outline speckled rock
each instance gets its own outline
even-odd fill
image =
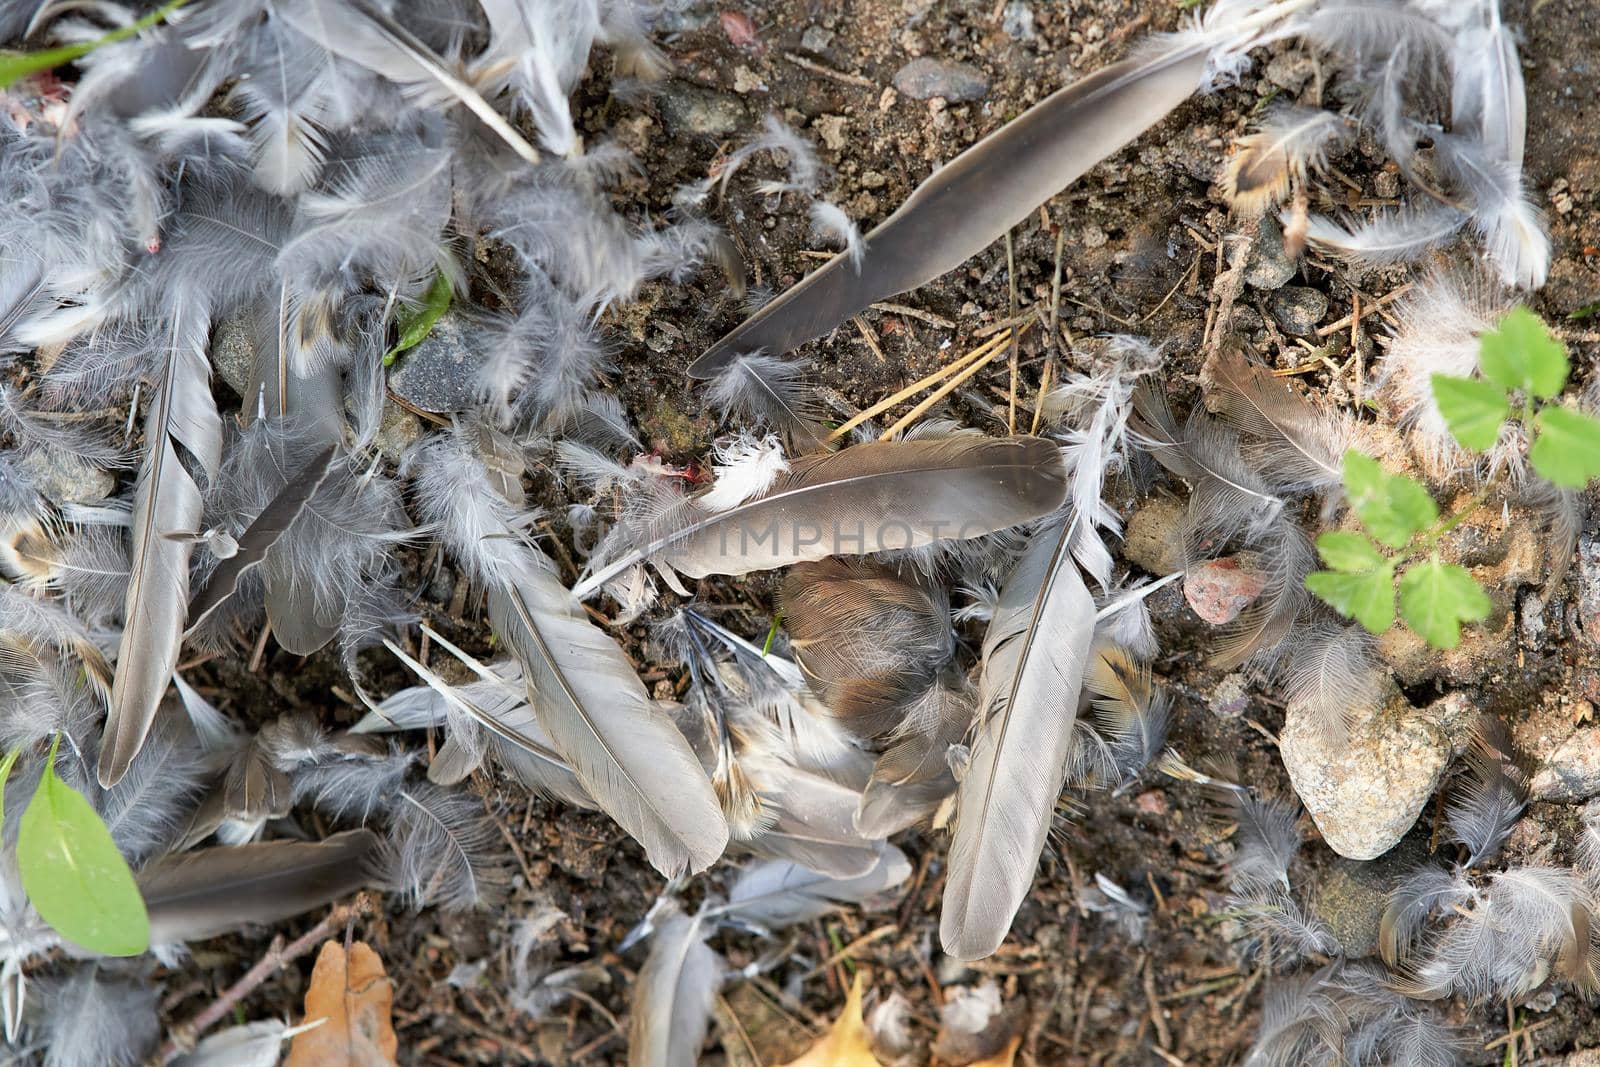
[[[1256,240],[1251,250],[1244,278],[1246,284],[1256,289],[1275,290],[1282,288],[1295,276],[1297,266],[1288,256],[1284,245],[1281,228],[1276,221],[1268,217],[1261,220]]]
[[[1212,713],[1222,718],[1238,718],[1249,707],[1250,699],[1248,683],[1242,673],[1235,672],[1226,676],[1212,688],[1207,706]]]
[[[1139,506],[1127,524],[1122,545],[1123,558],[1152,574],[1166,575],[1183,567],[1183,540],[1181,532],[1186,514],[1186,508],[1174,499],[1158,496],[1147,500]]]
[[[1235,556],[1202,562],[1188,569],[1183,581],[1185,598],[1197,615],[1210,624],[1220,626],[1233,622],[1241,612],[1258,598],[1265,586],[1265,578],[1244,564]]]
[[[1383,697],[1371,707],[1351,711],[1348,731],[1329,731],[1325,719],[1296,700],[1288,706],[1280,739],[1280,752],[1294,788],[1328,844],[1337,854],[1360,861],[1383,855],[1410,830],[1434,790],[1451,756],[1451,743],[1433,716],[1413,707],[1390,678]]]
[[[1593,532],[1587,532],[1580,536],[1577,548],[1577,562],[1578,608],[1583,634],[1592,643],[1600,644],[1600,540]]]
[[[1386,855],[1372,861],[1338,860],[1329,866],[1320,880],[1311,908],[1312,914],[1327,925],[1348,958],[1361,958],[1376,955],[1381,919],[1394,885],[1414,868],[1428,860],[1427,840],[1420,833],[1408,837]]]
[[[1327,313],[1329,306],[1329,298],[1319,290],[1301,286],[1281,288],[1272,300],[1271,309],[1274,318],[1281,329],[1287,334],[1308,337],[1314,334]]]
[[[1541,759],[1530,784],[1530,794],[1534,799],[1567,802],[1581,801],[1600,793],[1600,727],[1584,727],[1575,731],[1552,752]]]
[[[660,99],[662,118],[669,131],[678,136],[704,136],[723,137],[745,128],[749,123],[749,115],[743,103],[736,97],[690,84],[675,81],[670,83]]]
[[[488,347],[482,338],[481,327],[462,315],[447,311],[422,341],[411,349],[400,354],[388,377],[390,391],[416,409],[439,414],[458,412],[474,406],[478,395],[478,373]]]
[[[19,463],[37,491],[56,504],[76,503],[81,504],[94,503],[108,498],[115,488],[116,478],[111,472],[92,466],[73,454],[52,451],[40,450],[27,454]]]
[[[216,376],[242,398],[248,389],[255,349],[254,330],[252,322],[253,311],[247,308],[229,315],[216,326],[211,342],[210,359]]]
[[[980,70],[967,64],[922,57],[905,64],[894,76],[893,83],[896,90],[902,94],[921,101],[938,97],[952,103],[980,100],[987,95],[989,88],[988,80]]]

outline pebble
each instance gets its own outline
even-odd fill
[[[698,86],[680,82],[671,82],[661,98],[662,117],[669,131],[680,136],[727,136],[745,127],[749,123],[745,107],[736,97]]]
[[[115,489],[116,479],[112,473],[89,464],[74,454],[52,450],[40,449],[24,455],[19,465],[38,492],[57,505],[70,503],[83,504],[99,502],[110,496]]]
[[[894,87],[902,94],[920,100],[942,98],[950,103],[967,102],[983,99],[988,94],[989,84],[982,72],[968,64],[923,57],[910,61],[896,73],[893,80]]]
[[[1329,298],[1319,290],[1301,286],[1282,288],[1273,299],[1271,309],[1274,317],[1282,331],[1295,336],[1312,336],[1329,310]]]
[[[1157,496],[1141,504],[1130,519],[1123,539],[1122,554],[1124,559],[1154,575],[1166,575],[1183,568],[1184,548],[1182,530],[1186,517],[1185,507],[1169,497]]]
[[[820,55],[826,54],[835,37],[835,32],[818,25],[811,25],[803,32],[800,43],[802,49]]]
[[[1018,0],[1012,0],[1004,9],[1002,24],[1002,29],[1009,37],[1019,40],[1033,40],[1036,36],[1033,12],[1027,3]]]
[[[388,377],[389,387],[394,394],[419,410],[439,414],[458,412],[473,406],[478,396],[478,372],[488,346],[482,336],[482,328],[463,315],[448,310],[423,340],[413,348],[400,354]]]
[[[1310,56],[1302,52],[1289,52],[1274,57],[1269,63],[1265,71],[1265,79],[1273,85],[1290,93],[1298,93],[1316,72],[1315,62]]]
[[[1205,561],[1190,568],[1183,581],[1185,597],[1191,608],[1206,622],[1218,626],[1230,623],[1260,595],[1265,585],[1264,578],[1251,570],[1240,566],[1237,556]]]
[[[210,345],[210,358],[215,374],[236,394],[243,398],[248,389],[254,359],[255,345],[252,309],[246,308],[227,316],[217,325]]]
[[[1600,539],[1594,532],[1587,532],[1580,536],[1577,548],[1578,608],[1584,636],[1591,642],[1600,644]]]
[[[1369,862],[1340,859],[1333,862],[1320,880],[1312,906],[1312,915],[1326,923],[1347,958],[1357,959],[1376,955],[1378,948],[1379,928],[1390,894],[1399,880],[1428,860],[1427,840],[1420,834],[1408,838],[1386,855]]]
[[[1331,850],[1350,859],[1367,860],[1384,854],[1410,830],[1434,791],[1449,761],[1452,746],[1441,727],[1428,715],[1412,707],[1392,679],[1387,679],[1385,696],[1364,709],[1352,709],[1347,731],[1329,730],[1325,718],[1296,700],[1289,704],[1280,736],[1280,752],[1293,786]]]
[[[1538,800],[1573,802],[1583,800],[1600,793],[1600,728],[1586,727],[1579,729],[1561,743],[1547,757],[1537,752],[1533,755],[1542,757],[1530,784],[1530,795]]]
[[[1295,275],[1297,268],[1287,255],[1284,245],[1281,228],[1276,221],[1268,217],[1261,220],[1258,235],[1248,261],[1244,278],[1247,285],[1260,290],[1277,290],[1287,284]]]
[[[398,463],[411,445],[421,438],[423,431],[421,421],[417,416],[401,407],[391,399],[386,398],[375,442],[381,454],[390,461]]]
[[[1207,708],[1214,714],[1223,718],[1237,718],[1248,709],[1250,702],[1249,688],[1245,676],[1237,671],[1226,676],[1213,687]]]

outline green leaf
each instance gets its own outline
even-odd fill
[[[1493,446],[1499,436],[1501,428],[1511,412],[1505,389],[1491,381],[1434,374],[1431,379],[1434,399],[1452,434],[1462,446],[1482,452]]]
[[[1461,623],[1480,621],[1488,616],[1492,606],[1489,598],[1469,572],[1461,566],[1443,563],[1436,557],[1409,568],[1401,577],[1399,588],[1400,612],[1406,623],[1434,647],[1444,649],[1454,648],[1459,643]]]
[[[21,753],[20,746],[8,752],[0,763],[0,821],[4,820],[4,788],[13,767]]]
[[[1378,634],[1387,630],[1394,624],[1395,614],[1394,572],[1392,563],[1386,560],[1381,568],[1363,573],[1340,573],[1332,571],[1315,571],[1306,577],[1306,586],[1311,592],[1345,616],[1353,618],[1371,633]]]
[[[1360,573],[1372,570],[1388,563],[1387,559],[1367,537],[1356,533],[1343,531],[1330,531],[1319,536],[1316,545],[1323,562],[1335,570],[1346,573]]]
[[[1600,476],[1600,420],[1561,406],[1550,406],[1540,410],[1535,419],[1538,434],[1530,450],[1529,457],[1537,473],[1558,486],[1575,489],[1582,488],[1591,480]]]
[[[1346,452],[1344,459],[1344,480],[1351,506],[1372,537],[1382,544],[1395,548],[1404,547],[1415,534],[1431,526],[1439,518],[1437,505],[1424,487],[1409,478],[1388,474],[1376,460],[1353,449]]]
[[[73,61],[104,45],[128,38],[160,22],[188,0],[169,0],[169,2],[132,23],[118,28],[95,40],[26,53],[0,52],[0,89],[6,89],[23,78]]]
[[[440,318],[450,307],[453,297],[453,288],[451,282],[442,272],[435,277],[420,306],[416,310],[405,309],[398,317],[399,337],[396,343],[385,355],[384,362],[387,367],[397,355],[417,345],[428,336]]]
[[[1519,306],[1506,315],[1495,330],[1483,335],[1480,342],[1480,367],[1485,377],[1507,389],[1518,389],[1540,399],[1549,399],[1559,395],[1567,381],[1569,365],[1564,345],[1550,333],[1544,322],[1526,306]]]
[[[149,949],[150,929],[145,904],[129,868],[107,828],[87,799],[67,785],[54,771],[58,735],[39,785],[20,820],[16,853],[24,889],[39,915],[68,941],[101,955],[134,956]]]

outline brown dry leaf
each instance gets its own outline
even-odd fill
[[[1014,1067],[1014,1061],[1016,1053],[1023,1041],[1020,1035],[1012,1038],[1005,1048],[988,1058],[972,1063],[968,1067]]]
[[[398,1042],[392,1024],[392,985],[376,952],[364,942],[354,942],[347,957],[341,942],[332,939],[321,947],[305,997],[306,1022],[327,1019],[323,1024],[294,1036],[285,1067],[394,1067]]]
[[[858,972],[844,1008],[830,1031],[802,1056],[783,1067],[884,1067],[871,1051],[870,1039],[863,1020],[862,1007],[863,992],[861,976]]]

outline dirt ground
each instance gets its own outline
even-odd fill
[[[993,978],[1023,1043],[1018,1062],[1045,1065],[1229,1064],[1242,1060],[1259,1017],[1263,964],[1242,959],[1221,910],[1229,848],[1200,792],[1147,773],[1141,785],[1064,820],[1008,942],[994,958],[963,968],[938,953],[937,920],[945,835],[931,831],[903,835],[915,876],[883,910],[844,913],[798,928],[789,962],[724,990],[706,1065],[776,1065],[796,1055],[838,1010],[856,968],[879,998],[896,991],[910,1001],[913,1038],[927,1047],[949,986]],[[640,155],[643,171],[619,192],[626,211],[663,215],[676,186],[703,178],[719,155],[776,113],[813,140],[837,179],[829,193],[866,229],[890,213],[932,168],[1066,82],[1124,55],[1142,33],[1176,28],[1189,4],[1163,0],[784,2],[742,8],[673,3],[662,28],[677,73],[661,94],[621,103],[611,97],[602,59],[580,93],[591,139],[606,131]],[[505,831],[517,880],[504,909],[463,916],[393,911],[360,924],[396,979],[396,1019],[402,1064],[624,1064],[630,990],[644,950],[618,955],[617,945],[663,887],[638,848],[612,823],[509,790],[481,773],[472,784]],[[1231,144],[1268,102],[1314,93],[1319,71],[1298,51],[1264,53],[1241,85],[1191,103],[1063,194],[1014,233],[1021,304],[1049,299],[1056,227],[1065,227],[1062,318],[1075,336],[1130,332],[1163,344],[1179,395],[1197,372],[1223,236],[1249,224],[1230,218],[1214,183]],[[1600,12],[1590,0],[1508,0],[1507,20],[1523,28],[1529,107],[1528,186],[1549,217],[1558,258],[1534,307],[1564,330],[1583,375],[1593,373],[1600,318],[1566,318],[1600,299]],[[1006,250],[997,244],[955,273],[898,300],[914,311],[878,310],[802,350],[830,408],[855,412],[970,349],[983,326],[1008,317]],[[742,315],[740,307],[709,274],[687,285],[658,285],[608,318],[620,368],[613,383],[649,445],[673,463],[699,463],[720,427],[682,368]],[[1174,591],[1154,600],[1163,653],[1156,672],[1176,697],[1174,744],[1187,755],[1235,754],[1247,781],[1284,796],[1289,788],[1271,739],[1283,716],[1270,691],[1252,685],[1244,712],[1223,718],[1208,709],[1220,676],[1204,667],[1208,634]],[[1272,294],[1247,291],[1231,324],[1263,361],[1294,369],[1308,390],[1350,407],[1388,326],[1379,314],[1334,331],[1302,344],[1282,336],[1263,303]],[[757,284],[780,292],[818,263],[803,211],[737,184],[709,212],[735,236]],[[537,1022],[508,1006],[510,925],[549,907],[565,913],[542,951],[545,966],[601,965],[608,983]],[[1554,694],[1583,692],[1597,664],[1593,648],[1569,628],[1552,628],[1540,644],[1519,646],[1520,663],[1471,692],[1516,723]],[[349,722],[359,711],[339,695],[336,665],[269,651],[259,671],[223,666],[212,679],[242,704],[305,706]],[[1313,256],[1293,282],[1327,295],[1326,325],[1392,292],[1416,271],[1354,274]],[[899,68],[922,55],[972,64],[989,82],[981,99],[966,103],[912,100],[890,88]],[[1594,1008],[1567,994],[1519,1049],[1522,1063],[1600,1044]],[[186,1018],[257,959],[265,944],[230,943],[197,955],[202,981],[171,985],[170,1018]],[[1386,204],[1394,189],[1377,151],[1358,148],[1336,162],[1322,209]],[[481,648],[476,596],[460,597],[444,563],[417,560],[422,613]],[[757,637],[770,625],[776,575],[701,591],[730,627]],[[953,396],[946,413],[975,426],[1003,422],[1009,387],[1003,360]],[[1142,937],[1076,905],[1099,872],[1150,906]],[[1502,1063],[1506,1010],[1453,1007],[1451,1017],[1469,1027],[1468,1064]],[[295,1011],[310,964],[290,968],[247,1001],[248,1016]],[[1308,822],[1297,887],[1314,889],[1337,865]],[[1522,837],[1536,839],[1569,824],[1572,809],[1538,805]],[[744,935],[720,934],[717,944],[737,968],[772,948]],[[1023,347],[1021,401],[1031,413],[1043,353]],[[446,981],[457,966],[488,960],[484,979],[463,989]],[[647,682],[674,685],[678,669],[644,663]],[[631,631],[634,654],[649,657],[642,624]],[[1429,682],[1412,699],[1420,704],[1440,690]],[[1429,817],[1414,835],[1426,849]]]

